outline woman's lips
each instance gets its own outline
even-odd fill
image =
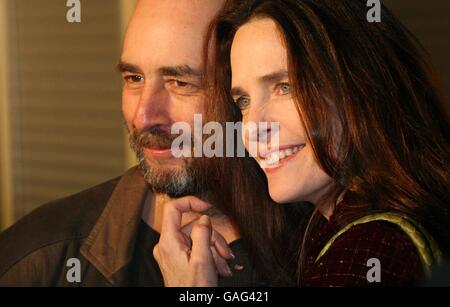
[[[263,158],[258,159],[259,164],[264,171],[268,173],[272,173],[278,170],[295,157],[304,149],[305,145],[303,144],[298,144],[296,145],[282,146],[279,150],[266,153]]]

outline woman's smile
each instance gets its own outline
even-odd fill
[[[258,163],[263,170],[269,172],[273,172],[277,170],[286,164],[295,157],[302,151],[305,146],[303,143],[299,145],[294,145],[284,146],[277,150],[262,154],[258,159]]]

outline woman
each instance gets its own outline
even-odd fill
[[[270,195],[277,203],[310,202],[315,209],[302,236],[291,236],[298,251],[295,262],[297,269],[291,276],[297,285],[316,286],[365,286],[373,283],[390,286],[417,284],[434,264],[450,251],[449,147],[449,120],[431,71],[421,50],[411,34],[383,6],[381,23],[369,23],[366,18],[367,12],[366,1],[248,0],[234,3],[219,17],[213,30],[216,47],[213,59],[215,64],[212,100],[207,111],[212,119],[226,121],[232,116],[245,122],[279,122],[279,130],[261,129],[243,134],[245,147],[250,148],[262,138],[279,142],[260,147],[254,158],[266,175]],[[215,268],[206,265],[196,271],[199,276]],[[238,186],[232,193],[240,194]]]

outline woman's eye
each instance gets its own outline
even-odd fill
[[[279,83],[278,89],[280,94],[282,95],[286,95],[290,94],[291,90],[290,88],[290,84],[288,83],[281,83],[280,85]]]
[[[250,99],[246,97],[240,97],[235,100],[235,101],[238,107],[242,110],[247,108],[250,104]]]

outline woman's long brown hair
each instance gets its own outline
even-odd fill
[[[319,165],[334,180],[334,186],[324,199],[336,203],[340,195],[345,195],[339,205],[342,210],[335,211],[337,221],[343,225],[363,215],[381,211],[399,211],[421,223],[435,238],[446,255],[450,253],[450,171],[449,118],[426,53],[411,33],[383,5],[380,23],[369,23],[366,18],[367,9],[365,0],[240,0],[229,1],[224,11],[217,19],[210,31],[215,47],[208,60],[212,62],[210,99],[204,114],[209,120],[235,122],[241,120],[240,113],[229,96],[231,83],[230,50],[236,31],[244,24],[255,18],[270,18],[276,22],[286,45],[290,78],[300,119],[306,129],[308,139]],[[251,158],[233,159],[222,158],[208,161],[206,170],[215,172],[209,189],[223,192],[223,207],[232,206],[228,213],[232,215],[246,238],[258,263],[262,263],[268,277],[276,276],[281,270],[288,275],[296,247],[300,250],[300,259],[294,259],[295,265],[302,263],[308,235],[303,236],[304,227],[293,227],[303,219],[296,211],[273,203],[267,195],[267,183],[263,173]],[[336,121],[340,131],[338,150],[333,146],[336,142]],[[301,280],[301,269],[291,275],[292,280]],[[309,232],[315,230],[310,222]]]

